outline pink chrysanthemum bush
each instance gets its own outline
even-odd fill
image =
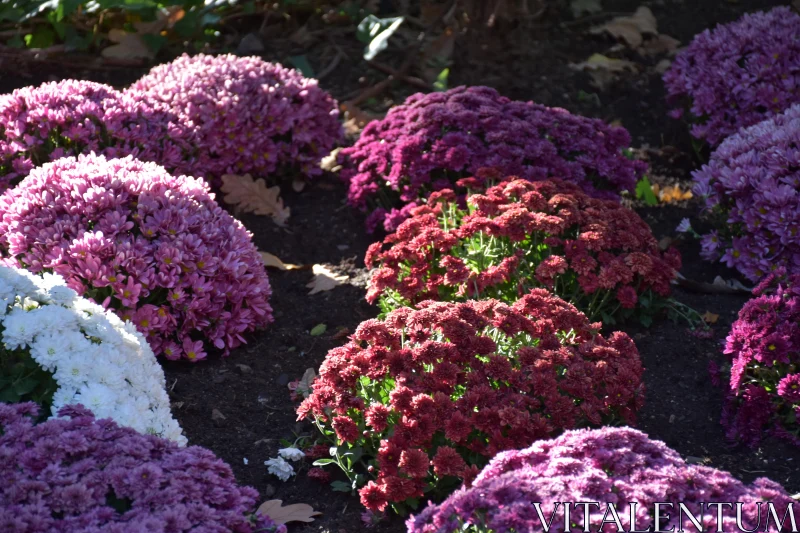
[[[471,487],[458,491],[440,505],[431,505],[407,521],[408,533],[511,533],[587,531],[717,531],[734,532],[742,529],[764,531],[766,524],[770,523],[769,531],[776,531],[766,503],[771,503],[780,521],[793,499],[780,485],[766,478],[760,478],[748,486],[726,472],[709,467],[687,464],[677,452],[631,428],[601,428],[603,429],[570,431],[555,439],[537,442],[528,448],[504,452],[496,456],[477,477]],[[717,506],[703,506],[712,502],[728,502],[722,509],[722,522],[717,522]],[[733,501],[741,504],[741,527],[737,527],[737,516]],[[608,504],[614,504],[619,522],[615,523],[612,514],[608,513]],[[655,505],[660,502],[661,518],[656,522]],[[565,525],[565,504],[570,506],[569,523]],[[533,502],[540,504],[541,519],[534,506]],[[597,504],[587,507],[580,502]]]
[[[312,417],[323,434],[338,444],[333,459],[317,461],[316,465],[335,463],[346,472],[354,488],[360,487],[361,502],[373,513],[390,507],[398,514],[415,507],[422,496],[442,495],[471,479],[494,454],[557,435],[566,429],[617,423],[632,423],[643,402],[642,368],[635,344],[625,333],[615,332],[607,339],[598,333],[601,324],[591,322],[573,306],[541,289],[535,289],[511,306],[491,299],[458,303],[426,301],[415,310],[402,308],[392,312],[382,321],[372,319],[362,323],[345,346],[330,350],[312,387],[312,393],[297,410],[300,418]],[[355,462],[366,463],[367,473],[354,471]]]
[[[132,158],[106,160],[103,156],[90,155],[62,159],[35,169],[16,187],[0,196],[0,262],[34,271],[59,273],[71,288],[116,312],[121,318],[132,321],[148,341],[156,354],[172,359],[201,360],[210,346],[227,352],[245,342],[242,335],[271,323],[270,286],[264,266],[247,230],[217,204],[204,181],[186,176],[174,177],[154,163],[143,163]]]
[[[431,191],[452,188],[458,179],[471,176],[484,167],[497,168],[501,173],[531,180],[559,177],[576,184],[589,194],[603,198],[618,199],[620,192],[632,190],[646,169],[646,163],[630,160],[624,153],[631,139],[625,128],[610,126],[602,121],[574,115],[563,109],[546,107],[532,102],[511,101],[489,87],[458,87],[443,93],[417,94],[409,97],[403,105],[392,108],[384,119],[367,124],[355,146],[340,151],[341,176],[349,182],[349,204],[371,214],[366,221],[369,232],[380,226],[392,232]]]
[[[671,114],[675,119],[685,115],[691,125],[691,135],[714,147],[741,128],[755,124],[797,102],[800,89],[800,16],[787,7],[778,7],[770,11],[746,14],[738,20],[698,34],[687,48],[678,54],[670,69],[664,75],[668,102],[676,106]]]
[[[34,167],[61,157],[96,152],[113,158],[133,155],[142,160],[157,162],[171,171],[190,173],[203,168],[195,157],[191,139],[191,131],[178,124],[174,116],[161,105],[146,102],[142,94],[134,91],[124,95],[109,86],[87,81],[65,80],[16,90],[9,94],[0,95],[0,192],[16,184]]]
[[[725,351],[731,362],[728,403],[723,414],[723,423],[727,428],[729,438],[754,446],[758,444],[767,430],[800,446],[800,275],[788,275],[781,269],[763,280],[754,291],[755,298],[748,301],[742,309],[726,340]]]
[[[372,244],[364,260],[369,267],[378,267],[371,279],[366,299],[372,303],[378,301],[384,311],[430,299],[452,301],[468,299],[495,298],[511,303],[534,287],[545,287],[576,306],[593,320],[601,319],[607,323],[635,316],[648,326],[654,314],[663,308],[670,293],[670,283],[681,263],[679,253],[672,248],[662,253],[648,225],[632,210],[614,201],[593,199],[574,184],[557,180],[532,182],[512,179],[489,188],[484,194],[473,194],[467,197],[467,209],[460,208],[455,195],[450,189],[433,193],[427,205],[414,208],[411,217],[381,243]]]
[[[753,282],[782,265],[791,270],[800,268],[800,160],[800,105],[794,105],[783,113],[741,131],[725,140],[712,154],[709,163],[693,173],[695,183],[694,192],[705,200],[705,207],[718,229],[702,236],[702,256],[709,260],[718,260],[738,270]]]
[[[280,172],[300,172],[308,177],[320,174],[319,161],[329,153],[342,136],[336,101],[312,79],[305,78],[298,71],[262,61],[259,57],[215,56],[200,54],[193,57],[184,55],[170,63],[157,66],[130,87],[130,91],[142,91],[147,99],[167,105],[178,117],[179,122],[194,132],[198,150],[205,154],[204,165],[211,175],[252,173],[265,176]]]
[[[205,449],[195,446],[183,448],[167,440],[119,426],[109,419],[95,420],[92,414],[81,406],[66,406],[59,412],[60,417],[37,424],[38,408],[34,403],[0,404],[0,475],[4,481],[0,486],[0,530],[6,532],[47,533],[77,532],[86,533],[176,533],[184,532],[233,533],[285,533],[285,526],[278,526],[270,518],[253,512],[257,502],[258,492],[250,487],[239,487],[229,466]]]

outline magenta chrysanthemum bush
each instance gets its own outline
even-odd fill
[[[495,168],[499,173],[536,181],[554,177],[574,183],[595,197],[617,199],[620,192],[632,190],[646,168],[645,163],[628,159],[623,153],[631,139],[625,128],[610,126],[603,121],[570,114],[565,109],[551,108],[530,102],[513,101],[486,87],[459,87],[443,93],[417,94],[408,98],[404,104],[391,109],[384,119],[368,124],[355,146],[340,151],[341,174],[350,184],[348,200],[353,206],[370,213],[367,223],[369,232],[380,226],[392,232],[431,191],[452,188],[458,179],[471,176],[484,167]]]
[[[713,147],[743,127],[753,125],[799,101],[800,83],[800,16],[787,7],[779,7],[767,12],[746,14],[738,20],[698,34],[687,48],[679,54],[663,78],[667,89],[668,102],[677,106],[670,114],[679,119],[688,110],[691,133],[695,138],[703,140]]]
[[[701,516],[701,504],[713,502],[741,502],[741,525],[750,531],[767,521],[769,501],[781,518],[793,499],[779,484],[762,477],[748,486],[726,472],[709,467],[686,464],[677,452],[631,428],[602,428],[595,430],[572,430],[555,439],[537,442],[527,449],[500,453],[483,469],[470,488],[461,490],[439,505],[430,505],[417,516],[407,520],[408,533],[455,533],[465,531],[479,533],[529,533],[547,531],[532,502],[539,502],[543,518],[548,523],[552,520],[550,532],[581,531],[653,531],[698,531],[689,514],[708,531],[742,531],[737,525],[736,510],[723,506],[723,521],[717,522],[716,506],[707,507]],[[614,504],[619,521],[615,524],[611,514],[605,516],[609,504]],[[662,518],[655,523],[655,506],[656,502],[670,504],[661,506]],[[569,523],[565,527],[564,505],[570,503]],[[581,502],[599,502],[591,506],[575,505]],[[679,513],[679,503],[685,505],[687,512]]]
[[[800,275],[788,275],[781,269],[763,280],[754,291],[755,297],[746,303],[726,340],[725,352],[731,359],[730,394],[722,422],[727,428],[729,438],[754,446],[758,444],[767,429],[800,446]]]
[[[270,518],[254,513],[259,492],[249,487],[239,487],[229,466],[205,449],[196,446],[182,448],[167,440],[120,427],[109,419],[95,420],[92,414],[80,406],[66,406],[58,413],[62,417],[35,424],[39,408],[33,403],[0,404],[0,518],[0,532],[46,533],[76,532],[87,533],[175,533],[186,532],[231,533],[285,533],[285,526],[278,526]]]
[[[264,266],[247,230],[216,203],[207,183],[187,176],[174,177],[154,163],[143,163],[132,158],[106,160],[102,155],[62,159],[35,169],[16,187],[0,196],[0,263],[22,267],[34,272],[55,272],[64,277],[70,287],[132,321],[147,338],[154,352],[170,359],[202,360],[208,345],[227,352],[244,342],[244,334],[271,323],[270,286]]]
[[[101,153],[109,157],[121,157],[133,155],[142,160],[156,162],[171,171],[192,174],[203,167],[194,156],[194,149],[191,142],[191,131],[178,124],[174,117],[163,105],[147,103],[142,94],[135,92],[123,94],[106,85],[86,81],[64,80],[16,90],[10,94],[0,95],[0,193],[27,175],[32,168],[61,157],[92,152]]]
[[[195,132],[198,150],[206,155],[204,163],[208,172],[216,176],[228,173],[252,173],[265,176],[278,172],[300,172],[308,176],[320,175],[319,161],[330,153],[343,134],[336,101],[312,79],[305,78],[298,71],[263,61],[258,57],[216,56],[200,54],[191,58],[186,54],[172,62],[154,67],[148,74],[131,86],[132,91],[144,91],[146,98],[165,104],[177,115],[184,126]]]
[[[775,268],[784,266],[791,270],[800,268],[800,165],[800,105],[795,105],[775,117],[744,129],[724,141],[712,154],[709,163],[693,173],[695,183],[694,192],[705,199],[705,206],[717,223],[719,230],[702,236],[702,256],[710,261],[719,259],[730,267],[734,267],[751,280],[756,281]]]

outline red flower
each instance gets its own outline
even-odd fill
[[[629,285],[618,288],[616,295],[618,300],[623,308],[631,309],[635,307],[638,299],[635,289]]]
[[[353,444],[359,438],[359,432],[357,424],[354,423],[352,419],[344,416],[338,416],[333,419],[333,427],[339,439]]]
[[[330,480],[330,473],[318,467],[308,469],[307,476],[312,479],[319,481],[321,483],[328,483]]]
[[[387,506],[388,502],[384,491],[373,481],[371,481],[359,491],[360,499],[361,503],[369,510],[375,512],[382,512]]]
[[[414,478],[423,478],[427,476],[430,463],[430,460],[428,456],[424,451],[417,449],[409,449],[402,451],[399,466],[408,476]]]
[[[372,427],[375,431],[380,432],[384,431],[387,426],[390,411],[385,405],[375,403],[371,405],[365,413],[365,417],[366,423]]]
[[[432,462],[436,475],[440,477],[447,476],[455,476],[460,477],[464,472],[467,466],[463,459],[455,449],[447,446],[441,446],[438,450]]]

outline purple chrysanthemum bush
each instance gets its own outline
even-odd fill
[[[513,101],[486,87],[459,87],[443,93],[417,94],[409,97],[403,105],[392,108],[384,119],[367,124],[355,146],[340,151],[341,176],[349,182],[348,202],[355,207],[370,213],[367,222],[369,232],[380,226],[392,232],[431,191],[454,187],[458,179],[475,175],[480,169],[491,167],[503,175],[512,175],[535,181],[554,177],[577,184],[586,192],[596,197],[617,199],[622,191],[631,191],[646,169],[645,163],[628,159],[624,152],[630,142],[630,136],[624,128],[610,126],[602,121],[573,115],[563,109],[551,108],[530,102]]]
[[[268,300],[272,292],[264,266],[247,230],[216,203],[207,183],[198,178],[172,176],[161,166],[129,158],[108,160],[102,156],[89,155],[61,159],[33,170],[19,185],[0,196],[0,263],[26,268],[32,272],[54,272],[64,277],[70,287],[135,324],[157,354],[172,359],[201,360],[210,345],[226,354],[244,342],[243,335],[271,323],[272,315]]]
[[[480,473],[470,488],[461,489],[439,505],[430,505],[407,523],[409,533],[453,533],[465,531],[479,533],[540,532],[546,530],[533,504],[538,502],[544,521],[553,523],[549,531],[556,533],[583,530],[587,521],[592,531],[645,531],[655,523],[655,503],[670,503],[660,509],[670,517],[660,519],[660,531],[699,531],[689,514],[708,531],[738,532],[736,510],[723,507],[722,522],[718,524],[715,506],[707,509],[701,518],[701,502],[741,502],[741,524],[748,530],[754,530],[759,521],[758,505],[762,504],[760,532],[771,518],[766,502],[772,503],[780,520],[793,500],[780,485],[762,477],[748,486],[725,472],[709,467],[686,464],[677,452],[631,428],[603,428],[595,430],[568,431],[556,439],[537,442],[527,449],[499,453]],[[620,521],[616,525],[610,513],[606,523],[602,524],[609,502],[614,504]],[[570,524],[565,527],[564,502],[570,502]],[[583,507],[577,502],[599,502],[597,506]],[[679,513],[679,502],[686,506],[687,512]],[[770,531],[775,531],[774,522],[770,522]]]
[[[207,171],[212,175],[253,173],[264,176],[280,172],[299,172],[307,176],[320,175],[319,161],[330,153],[343,134],[336,101],[312,79],[305,78],[298,71],[263,61],[258,57],[216,56],[200,54],[193,57],[184,55],[170,63],[157,66],[128,89],[152,101],[165,104],[177,115],[179,123],[195,132],[198,151],[206,155],[203,162]]]
[[[787,275],[783,268],[763,280],[754,291],[755,297],[743,306],[726,340],[725,351],[731,361],[728,404],[723,414],[723,421],[729,438],[754,446],[758,444],[765,432],[770,431],[800,446],[800,274]]]
[[[715,146],[741,128],[755,124],[766,118],[782,111],[799,100],[800,82],[800,16],[787,7],[779,7],[767,12],[746,14],[738,20],[698,34],[687,48],[679,54],[664,77],[669,102],[676,106],[671,115],[677,119],[688,113],[692,136]]]
[[[37,424],[38,407],[34,403],[0,404],[0,518],[0,531],[34,533],[175,533],[191,531],[201,533],[285,533],[285,526],[278,526],[268,517],[253,513],[259,494],[251,487],[239,487],[229,466],[215,457],[212,452],[196,446],[182,448],[167,440],[120,427],[108,419],[95,420],[91,413],[80,406],[64,407],[60,412],[61,417]]]
[[[719,259],[730,267],[734,267],[752,281],[756,281],[774,269],[783,266],[792,269],[800,268],[800,169],[800,103],[774,117],[744,129],[727,139],[712,153],[709,163],[693,173],[695,183],[694,192],[705,200],[705,207],[720,229],[702,236],[702,256],[710,261]]]

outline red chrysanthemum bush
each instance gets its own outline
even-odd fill
[[[662,253],[648,225],[633,211],[613,201],[594,199],[573,184],[557,180],[533,182],[512,179],[489,188],[485,193],[468,196],[466,209],[459,207],[455,194],[449,190],[433,193],[428,204],[417,208],[395,233],[369,248],[365,261],[369,267],[379,267],[372,276],[367,298],[372,303],[379,301],[384,311],[430,299],[449,301],[489,297],[511,303],[532,288],[545,287],[576,306],[593,320],[602,319],[607,324],[636,315],[646,326],[665,304],[670,293],[670,283],[681,263],[679,253],[672,248]]]
[[[535,289],[511,306],[491,299],[458,303],[425,301],[417,309],[403,308],[391,312],[383,321],[369,320],[360,325],[347,345],[330,350],[312,387],[312,393],[297,410],[300,418],[312,417],[322,432],[337,443],[335,458],[317,464],[337,463],[360,490],[361,502],[372,511],[382,511],[389,505],[399,514],[423,496],[443,495],[471,477],[496,453],[560,434],[565,429],[619,423],[633,423],[643,400],[642,368],[635,344],[624,332],[614,332],[608,339],[599,334],[600,324],[591,322],[573,306],[541,289]],[[367,477],[351,470],[358,458],[367,463]]]

